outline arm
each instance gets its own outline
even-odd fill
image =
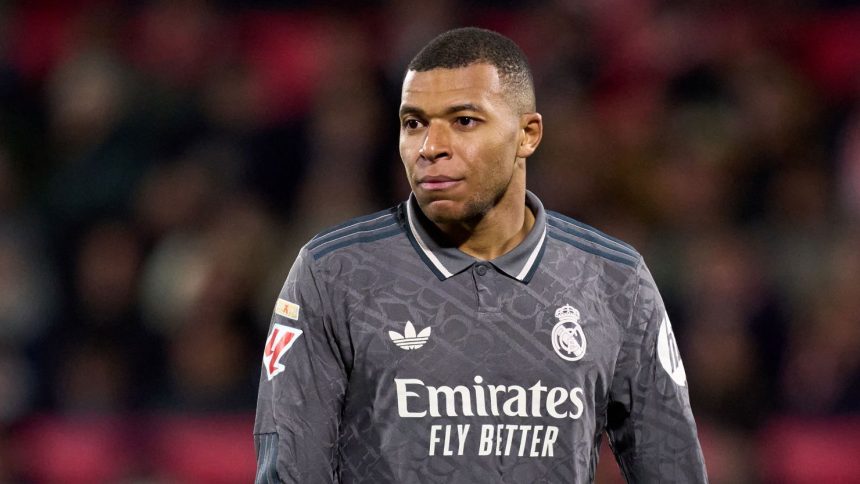
[[[337,443],[341,411],[347,383],[347,371],[330,314],[327,297],[314,272],[312,257],[303,249],[291,269],[274,310],[265,346],[254,433],[257,462],[256,482],[283,482],[320,483],[337,481],[338,466]]]
[[[607,419],[607,430],[613,451],[627,481],[631,483],[707,483],[705,466],[690,405],[686,377],[668,317],[662,300],[653,279],[644,262],[640,262],[637,271],[638,282],[629,325],[624,330],[624,339],[619,355],[611,388]]]

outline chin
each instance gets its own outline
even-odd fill
[[[438,224],[458,221],[461,217],[461,210],[458,210],[457,204],[446,200],[441,201],[430,201],[422,205],[421,208],[425,216],[433,222]]]
[[[481,218],[484,212],[471,204],[462,202],[457,202],[449,200],[431,200],[424,204],[419,204],[423,212],[428,219],[437,225],[467,223]]]
[[[429,199],[431,200],[419,201],[419,206],[426,217],[431,221],[437,224],[441,224],[459,221],[462,219],[464,210],[462,204],[451,200],[439,200]]]

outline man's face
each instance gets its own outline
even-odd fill
[[[436,224],[476,221],[494,207],[507,191],[517,169],[524,169],[523,160],[518,158],[518,149],[523,137],[519,115],[508,100],[495,67],[487,64],[474,64],[467,67],[452,69],[435,69],[423,72],[409,71],[404,79],[400,112],[401,123],[399,149],[410,185],[424,214]]]

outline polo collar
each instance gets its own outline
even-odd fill
[[[461,251],[456,247],[440,243],[441,237],[434,225],[421,211],[412,193],[406,203],[407,233],[411,243],[421,258],[440,280],[444,280],[469,268],[480,260]],[[488,262],[505,274],[527,284],[538,266],[546,245],[546,213],[540,200],[531,192],[526,191],[526,204],[535,216],[535,223],[523,241],[512,250],[501,256]]]

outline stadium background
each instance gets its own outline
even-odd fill
[[[632,243],[644,254],[660,286],[679,338],[712,482],[860,482],[860,139],[860,9],[839,1],[696,2],[617,0],[554,2],[309,2],[107,1],[2,2],[0,14],[0,482],[248,482],[253,471],[251,428],[263,339],[276,294],[299,246],[322,227],[402,201],[408,194],[398,157],[396,110],[403,67],[422,44],[443,30],[464,24],[493,28],[514,38],[531,58],[546,131],[540,151],[529,163],[529,185],[549,206]],[[599,482],[618,482],[612,455],[604,453]]]

